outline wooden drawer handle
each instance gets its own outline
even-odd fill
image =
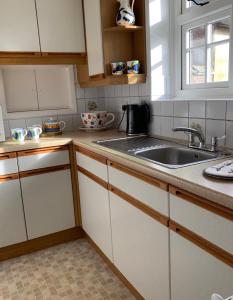
[[[3,182],[15,180],[19,179],[19,175],[17,174],[11,174],[13,175],[1,176],[0,177],[0,182]]]
[[[2,156],[0,153],[0,162],[2,160],[6,160],[14,158],[16,158],[16,153],[10,153],[6,154],[2,154]]]

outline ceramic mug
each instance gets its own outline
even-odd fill
[[[113,62],[112,64],[111,62],[112,74],[113,75],[117,75],[115,76],[123,75],[126,68],[126,64],[123,62]]]
[[[131,61],[127,61],[127,73],[130,74],[139,74],[140,66],[140,62],[138,60],[135,60]]]
[[[113,113],[109,113],[106,111],[95,111],[97,112],[82,113],[81,116],[83,127],[88,128],[99,128],[106,127],[110,125],[114,122],[115,118],[115,116]]]
[[[15,129],[11,129],[11,136],[14,141],[20,142],[24,142],[25,138],[27,135],[27,130],[23,128],[13,128]]]
[[[34,125],[35,126],[29,127],[27,129],[28,133],[27,135],[29,139],[33,140],[37,140],[39,139],[42,132],[42,130],[40,126]]]

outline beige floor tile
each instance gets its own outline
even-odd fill
[[[125,287],[111,271],[107,266],[102,259],[88,243],[85,239],[61,245],[0,263],[0,300],[112,300],[131,300],[135,299]]]

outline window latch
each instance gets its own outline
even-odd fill
[[[187,0],[187,1],[191,2],[191,1],[197,5],[202,6],[209,4],[209,1],[204,2],[201,0]]]

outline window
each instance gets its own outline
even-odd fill
[[[232,70],[233,62],[233,44],[232,29],[233,25],[232,14],[232,0],[210,0],[208,4],[201,6],[195,5],[192,1],[184,0],[176,0],[176,4],[180,11],[176,10],[175,25],[174,27],[176,31],[174,40],[175,52],[174,62],[175,61],[174,75],[176,79],[176,97],[186,97],[201,96],[220,97],[233,94],[233,74]],[[198,0],[199,3],[207,2],[203,0]]]
[[[23,116],[34,117],[44,115],[72,113],[76,111],[76,104],[74,74],[72,66],[1,66],[0,71],[0,103],[2,104],[5,118],[15,118]]]
[[[225,82],[226,84],[229,80],[230,40],[230,24],[231,20],[230,17],[225,17],[218,20],[213,19],[200,25],[189,25],[183,27],[182,44],[183,42],[183,63],[185,64],[185,68],[183,71],[183,88],[193,85],[192,88],[196,86],[201,87],[209,87],[216,83]]]

